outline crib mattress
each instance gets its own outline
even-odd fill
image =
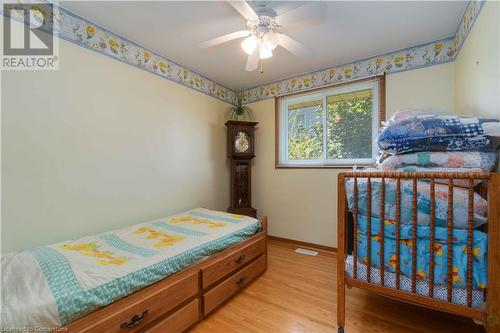
[[[462,305],[467,305],[467,294],[466,289],[460,288],[452,288],[452,303]],[[472,291],[472,307],[477,307],[483,304],[485,298],[484,291],[476,289]],[[425,280],[417,280],[416,287],[416,294],[423,296],[429,296],[429,282]],[[444,285],[435,285],[433,298],[438,300],[447,301],[447,289]],[[408,292],[412,292],[412,279],[402,274],[400,276],[400,290]],[[384,271],[384,280],[385,286],[392,288],[396,288],[396,274],[392,272]],[[357,266],[357,279],[367,282],[367,265],[363,264],[358,261]],[[381,272],[379,268],[371,267],[370,271],[371,283],[381,285]],[[352,278],[354,269],[354,261],[353,256],[349,255],[346,259],[345,265],[346,275]]]
[[[197,262],[214,253],[234,245],[257,233],[261,228],[260,222],[256,219],[245,216],[213,211],[199,208],[190,211],[94,236],[39,247],[6,255],[1,258],[2,271],[1,308],[1,317],[2,327],[14,328],[37,327],[52,327],[65,325],[82,316],[156,282]]]

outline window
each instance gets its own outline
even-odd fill
[[[277,167],[304,167],[327,166],[337,167],[373,163],[378,152],[375,140],[380,119],[380,110],[384,103],[378,99],[383,98],[383,78],[376,79],[339,86],[314,92],[282,97],[279,104],[277,112],[279,125],[278,130],[278,138]]]

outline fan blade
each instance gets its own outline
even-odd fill
[[[277,16],[276,19],[276,23],[280,25],[285,26],[293,25],[301,23],[304,21],[319,20],[323,19],[326,16],[327,8],[324,2],[314,2],[296,8]]]
[[[255,12],[249,4],[245,1],[228,1],[226,2],[230,5],[237,11],[247,20],[249,20],[254,21],[259,19],[258,15]]]
[[[292,53],[302,58],[308,58],[312,57],[312,51],[308,48],[299,42],[293,39],[285,34],[279,32],[278,37],[278,44],[280,45]]]
[[[236,39],[244,37],[247,37],[250,33],[249,31],[245,30],[241,31],[239,31],[231,33],[203,42],[199,44],[199,47],[204,48],[208,48]]]
[[[258,68],[259,58],[259,53],[260,45],[258,45],[252,54],[248,56],[247,62],[245,68],[246,71],[253,71],[257,69]]]

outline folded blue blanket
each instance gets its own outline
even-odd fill
[[[416,151],[453,151],[474,150],[493,151],[497,149],[499,142],[493,138],[500,135],[500,121],[496,119],[486,119],[474,117],[470,117],[447,115],[424,115],[396,121],[392,121],[383,129],[378,138],[378,144],[380,149],[388,153],[395,154]]]

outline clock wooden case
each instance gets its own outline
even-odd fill
[[[237,121],[232,120],[225,123],[228,129],[228,157],[231,161],[230,186],[231,186],[230,205],[227,211],[233,213],[255,217],[258,215],[256,209],[252,207],[251,198],[251,160],[255,155],[255,127],[258,123],[257,122]]]

